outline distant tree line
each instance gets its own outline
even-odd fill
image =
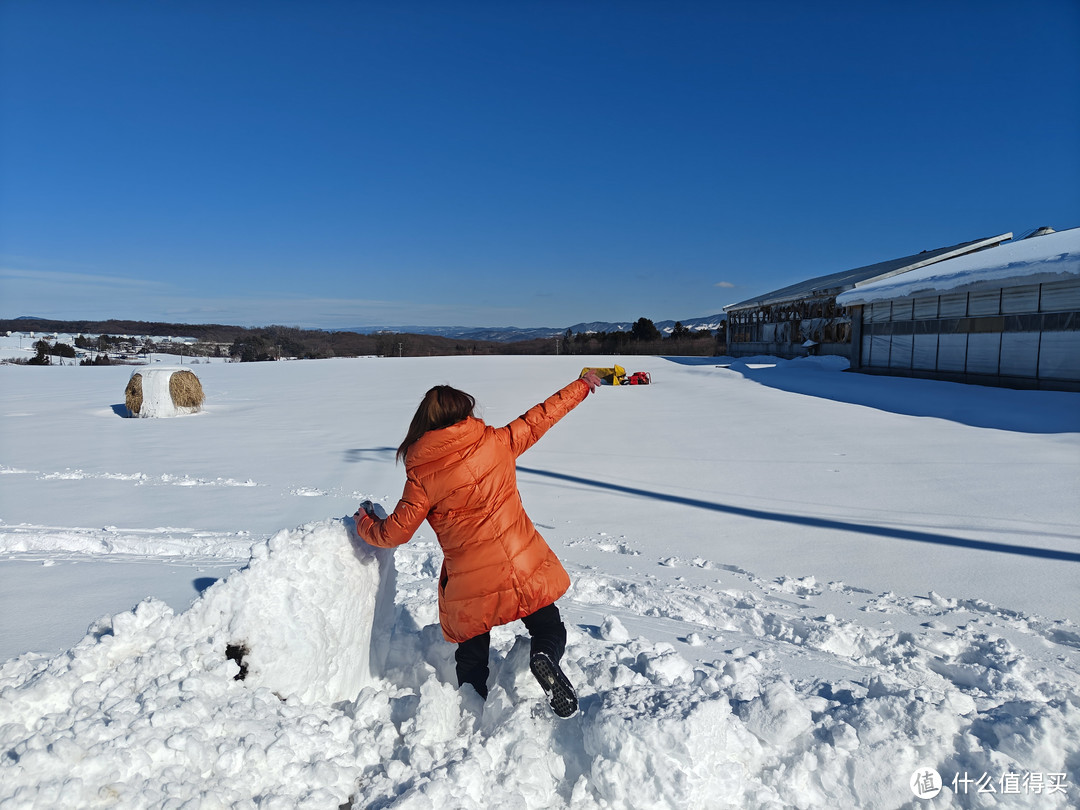
[[[50,343],[48,339],[40,338],[33,343],[34,356],[26,359],[16,359],[5,361],[13,364],[32,365],[51,365],[64,359],[78,360],[78,365],[90,365],[94,366],[128,364],[152,352],[180,354],[188,348],[168,341],[155,343],[148,338],[139,343],[131,338],[102,334],[92,338],[80,335],[73,339],[74,345],[58,341]],[[192,351],[186,353],[194,355]]]
[[[111,319],[102,321],[82,320],[18,319],[0,319],[0,331],[78,334],[168,336],[182,335],[208,342],[231,342],[235,336],[245,331],[245,327],[216,324],[182,324]]]
[[[711,356],[726,352],[726,324],[722,324],[715,333],[709,330],[693,330],[676,321],[670,335],[664,336],[651,320],[643,317],[638,319],[629,330],[574,333],[568,329],[562,340],[567,354],[635,354],[639,355],[656,354],[687,356]]]
[[[328,332],[279,326],[271,326],[263,328],[248,329],[234,338],[228,352],[232,359],[242,362],[251,362],[286,359],[322,359],[336,357],[377,356],[436,356],[516,353],[508,350],[514,344],[504,344],[492,341],[466,340],[430,335],[389,333],[361,334],[353,332]]]
[[[666,337],[649,318],[639,318],[628,331],[566,333],[556,338],[540,338],[510,342],[461,339],[424,334],[334,332],[273,325],[257,328],[216,325],[198,325],[129,321],[86,321],[0,320],[0,330],[62,333],[91,333],[93,337],[79,334],[71,345],[40,340],[35,343],[35,357],[23,362],[39,365],[49,364],[55,357],[76,358],[76,348],[87,354],[81,362],[86,365],[106,365],[156,353],[200,357],[224,357],[239,362],[367,356],[536,355],[555,354],[633,354],[714,355],[726,350],[724,323],[717,332],[688,329],[680,321]],[[196,338],[196,343],[151,339],[179,335]]]
[[[30,358],[25,361],[27,365],[52,365],[54,357],[59,358],[74,358],[76,355],[74,347],[62,343],[50,344],[47,340],[39,339],[33,345],[35,352],[34,357]]]
[[[14,364],[35,365],[52,365],[58,362],[63,363],[63,359],[70,359],[74,365],[79,353],[75,350],[80,340],[75,340],[76,346],[58,341],[52,344],[47,339],[39,339],[34,342],[33,346],[35,353],[33,357],[25,359],[18,359],[6,361]],[[78,361],[78,365],[113,365],[116,361],[112,360],[107,353],[101,353],[94,357],[85,356]]]

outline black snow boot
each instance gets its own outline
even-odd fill
[[[578,700],[573,687],[557,663],[547,653],[537,652],[530,657],[530,670],[543,689],[555,714],[561,718],[568,718],[574,715],[578,708]]]

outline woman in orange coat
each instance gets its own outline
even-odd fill
[[[554,602],[565,593],[571,583],[565,570],[525,512],[516,483],[516,459],[601,383],[594,373],[574,381],[503,428],[492,428],[473,415],[475,400],[470,395],[446,385],[428,390],[413,418],[406,437],[398,449],[398,460],[404,460],[407,478],[402,497],[391,515],[381,520],[367,501],[354,516],[359,535],[372,546],[393,547],[407,542],[426,518],[435,532],[445,555],[438,588],[440,623],[446,640],[459,644],[455,655],[459,685],[471,684],[482,697],[487,697],[488,661],[491,627],[522,619],[531,635],[530,667],[557,714],[566,717],[577,711],[577,696],[558,664],[565,649],[566,631]]]

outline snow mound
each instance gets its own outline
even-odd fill
[[[329,521],[275,534],[265,545],[255,547],[249,566],[212,586],[192,610],[199,618],[198,624],[226,637],[234,657],[241,656],[247,682],[254,686],[265,686],[280,695],[295,695],[305,702],[330,702],[354,699],[361,689],[374,683],[385,665],[393,619],[395,579],[392,553],[365,545],[343,521]]]
[[[337,807],[352,778],[356,760],[351,721],[332,707],[332,701],[350,701],[375,682],[385,661],[393,613],[394,575],[392,555],[363,545],[344,521],[335,519],[279,533],[257,550],[246,568],[214,584],[185,613],[177,615],[163,602],[148,598],[131,611],[98,621],[76,647],[50,660],[29,654],[0,665],[0,747],[5,788],[0,807],[59,806],[167,807],[171,795],[202,796],[216,807],[263,793],[273,806]],[[227,657],[227,648],[242,645],[247,649],[240,663]]]
[[[728,807],[763,806],[780,800],[774,791],[756,783],[755,774],[763,765],[764,749],[732,713],[728,701],[711,699],[699,688],[684,686],[668,692],[649,685],[616,688],[605,695],[601,705],[593,709],[584,732],[584,747],[593,764],[588,777],[593,790],[613,807]]]

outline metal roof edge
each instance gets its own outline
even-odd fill
[[[883,293],[872,288],[868,290],[853,288],[838,296],[840,306],[866,305],[881,300],[910,298],[925,294],[940,294],[944,291],[959,292],[992,287],[1008,288],[1058,280],[1067,274],[1049,267],[1035,272],[1018,273],[1012,276],[1002,275],[981,276],[976,273],[990,268],[969,268],[972,272],[967,275],[967,280],[950,282],[946,287],[941,285],[941,278],[949,279],[948,270],[943,278],[941,269],[928,271],[931,275],[917,279],[913,282],[900,279],[887,286],[889,293]],[[1050,252],[1044,257],[1022,262],[996,260],[1002,269],[1028,264],[1044,265],[1080,255],[1080,251],[1075,250],[1062,253]],[[1080,227],[1053,232],[1039,238],[1076,231],[1080,237]],[[1027,242],[1026,238],[1014,241],[1002,247],[1003,251],[1012,246]],[[994,261],[995,253],[990,253],[987,261]],[[1072,272],[1074,278],[1078,273]],[[966,257],[979,252],[975,251]]]
[[[930,257],[916,261],[857,282],[850,282],[836,286],[825,286],[817,288],[808,288],[803,285],[816,280],[824,281],[899,260],[893,259],[809,279],[748,299],[722,307],[725,314],[732,310],[749,309],[762,306],[783,304],[803,299],[807,294],[818,295],[830,293],[837,294],[854,289],[862,285],[877,281],[941,261],[996,246],[1012,238],[1012,231],[998,236],[974,240],[956,245]],[[782,295],[775,295],[791,288],[799,288]],[[921,254],[915,254],[906,258],[917,259]],[[922,253],[935,253],[934,249]]]
[[[865,279],[854,284],[854,289],[933,264],[960,256],[997,246],[1013,238],[1013,232],[1007,232],[997,236],[971,242],[957,247],[950,251],[871,278]]]

